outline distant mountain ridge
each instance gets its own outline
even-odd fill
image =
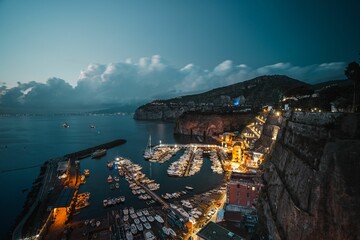
[[[139,107],[134,114],[134,119],[145,120],[168,120],[175,119],[185,112],[192,111],[211,111],[215,112],[224,110],[224,106],[228,106],[231,105],[234,99],[238,98],[242,107],[254,109],[259,108],[265,105],[273,105],[277,103],[285,96],[287,92],[313,92],[330,84],[339,84],[339,82],[343,84],[348,84],[348,81],[335,81],[313,85],[294,79],[284,75],[273,75],[269,76],[262,76],[249,80],[218,88],[202,93],[198,94],[181,96],[165,100],[157,100]]]

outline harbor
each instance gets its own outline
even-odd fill
[[[106,153],[94,159],[90,154],[83,158],[82,151],[77,155],[81,160],[71,159],[63,162],[68,162],[68,167],[61,175],[58,168],[54,175],[57,179],[55,185],[47,187],[54,193],[59,192],[50,199],[49,207],[55,205],[55,208],[50,208],[45,222],[43,220],[41,231],[34,229],[34,235],[58,236],[60,235],[83,236],[78,239],[87,239],[98,238],[103,235],[110,236],[114,239],[131,239],[130,232],[134,239],[142,239],[147,235],[165,239],[169,237],[181,240],[180,236],[189,230],[186,225],[190,220],[195,222],[192,212],[185,207],[197,206],[197,204],[190,204],[192,197],[197,194],[211,190],[212,186],[219,186],[223,181],[223,176],[219,175],[219,178],[214,179],[214,183],[204,187],[193,183],[193,177],[198,178],[203,170],[210,174],[213,165],[209,157],[204,162],[202,146],[209,152],[210,145],[201,145],[201,147],[193,145],[163,145],[155,146],[151,161],[140,160],[136,163],[129,159],[118,155],[114,149],[108,149]],[[191,151],[191,157],[183,172],[186,177],[175,192],[169,192],[174,186],[168,182],[179,180],[169,178],[166,173],[168,166],[186,151]],[[150,220],[158,215],[164,219],[164,224],[157,222],[153,223],[133,214],[127,214],[132,208],[137,214],[139,209],[149,212]],[[58,198],[64,198],[63,193],[66,189],[75,191],[66,191],[68,195],[67,202],[63,202],[64,207],[58,203]],[[183,208],[175,206],[175,201],[185,201]],[[156,157],[156,153],[160,148],[162,153]],[[202,170],[202,161],[206,167]],[[66,184],[67,188],[59,189]],[[98,147],[94,151],[103,149]],[[205,210],[201,208],[198,213]],[[194,214],[198,209],[195,207]],[[137,228],[136,232],[131,229]],[[157,172],[156,176],[152,172]]]

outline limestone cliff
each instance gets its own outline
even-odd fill
[[[250,122],[254,115],[250,113],[227,113],[223,114],[207,113],[185,113],[177,119],[174,132],[175,134],[190,135],[195,135],[200,136],[209,137],[220,134],[227,131],[238,131],[242,129]]]
[[[269,139],[274,126],[281,126],[276,142],[272,148],[269,156],[264,165],[264,188],[260,202],[265,215],[269,234],[275,239],[357,239],[360,235],[360,156],[360,115],[335,113],[293,113],[283,117],[271,116],[265,124],[262,144],[272,145]]]

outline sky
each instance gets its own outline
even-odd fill
[[[223,0],[191,1],[146,0],[118,1],[69,0],[57,1],[33,0],[0,0],[0,108],[22,107],[27,108],[66,105],[63,100],[66,96],[70,107],[75,102],[82,106],[98,103],[102,104],[153,98],[170,92],[179,94],[188,92],[203,91],[268,74],[283,74],[307,82],[312,83],[345,78],[343,71],[348,63],[359,59],[360,44],[360,1],[309,0],[297,1],[275,0],[270,1],[258,0]]]

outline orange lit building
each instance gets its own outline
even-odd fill
[[[255,180],[257,174],[247,173],[241,173],[233,172],[231,176],[228,184],[227,195],[227,204],[236,205],[246,207],[252,207],[256,202],[258,197],[258,193],[261,187],[261,184]]]

